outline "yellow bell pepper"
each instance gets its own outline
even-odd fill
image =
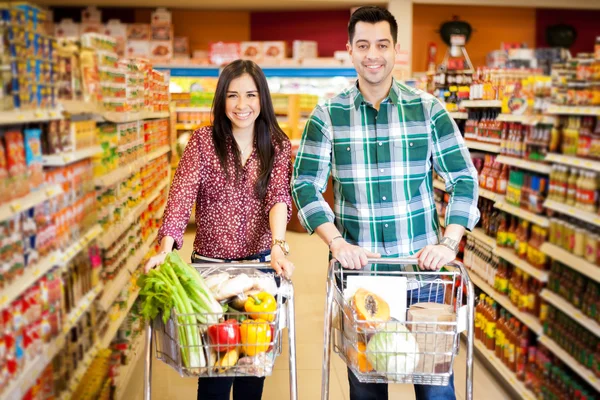
[[[246,312],[250,313],[250,317],[253,319],[260,319],[265,320],[272,323],[275,319],[275,312],[277,308],[277,303],[274,297],[270,293],[264,292],[260,292],[258,295],[249,297],[246,302],[244,308]]]
[[[240,326],[242,351],[248,356],[253,356],[268,351],[272,337],[272,331],[270,325],[267,321],[260,319],[253,320],[247,319]]]

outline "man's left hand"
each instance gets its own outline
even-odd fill
[[[455,260],[456,254],[449,248],[443,245],[428,245],[417,253],[415,255],[418,259],[418,265],[423,270],[437,271],[447,264]]]

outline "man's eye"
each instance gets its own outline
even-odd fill
[[[385,49],[389,46],[386,45],[380,45],[380,48]]]

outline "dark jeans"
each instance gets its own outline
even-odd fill
[[[237,377],[233,378],[227,377],[217,377],[213,378],[199,378],[198,383],[197,400],[229,400],[232,387],[233,387],[233,400],[261,400],[264,385],[265,377]],[[247,258],[243,260],[223,260],[226,262],[250,260],[255,260],[259,262],[268,262],[267,258],[270,254],[270,250]],[[195,258],[196,253],[192,253],[192,263],[206,263],[207,261]]]
[[[361,383],[351,370],[348,368],[348,376],[350,391],[350,400],[388,400],[388,384],[366,383]],[[417,400],[456,400],[454,385],[453,375],[452,375],[448,386],[413,385]],[[435,294],[426,287],[420,289],[416,289],[408,291],[407,298],[407,307],[414,303],[423,302],[430,302],[443,303],[443,288]]]

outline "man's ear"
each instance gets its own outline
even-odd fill
[[[401,49],[401,47],[400,43],[396,43],[395,45],[395,49],[396,53],[399,53]]]
[[[352,47],[350,43],[348,43],[350,42],[346,43],[346,47],[349,54],[352,55]]]

